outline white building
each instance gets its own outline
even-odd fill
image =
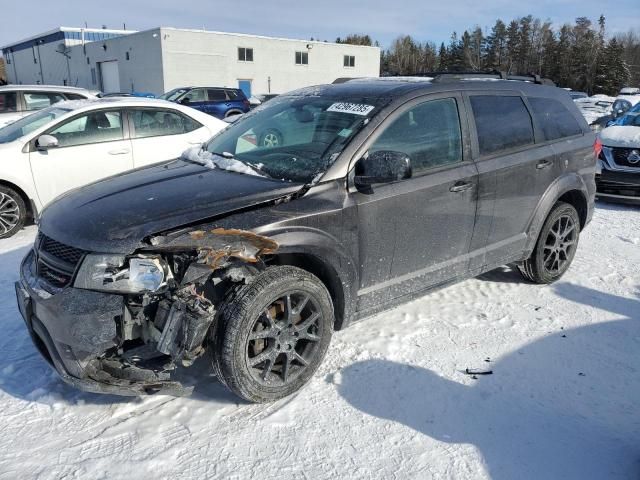
[[[79,28],[60,27],[60,28],[36,35],[1,48],[6,63],[5,67],[8,83],[30,84],[74,85],[74,77],[71,71],[70,52],[73,46],[86,45],[95,41],[107,41],[112,38],[132,33],[134,31]]]
[[[111,37],[97,40],[86,38],[87,29],[75,29],[86,37],[76,45],[60,45],[60,40],[38,44],[42,35],[3,48],[3,55],[12,62],[7,67],[9,83],[32,83],[65,84],[110,92],[148,92],[159,94],[181,86],[215,86],[240,87],[248,94],[279,93],[306,86],[333,82],[337,78],[346,77],[379,76],[380,48],[371,47],[198,30],[188,30],[163,27],[140,32],[100,30],[96,32],[109,32]],[[39,63],[33,62],[39,49]]]

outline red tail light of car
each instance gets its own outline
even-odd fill
[[[596,138],[595,142],[593,147],[596,158],[600,158],[600,153],[601,155],[603,145],[600,139],[601,138]]]

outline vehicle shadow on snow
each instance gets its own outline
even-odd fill
[[[139,403],[143,401],[142,397],[129,397],[83,392],[64,383],[37,350],[33,344],[17,306],[14,290],[14,282],[18,280],[20,262],[31,246],[27,246],[0,254],[0,306],[0,323],[3,327],[4,333],[0,338],[0,389],[13,397],[25,400],[48,404],[59,401],[71,404],[83,403],[87,404],[104,405],[123,403]],[[195,385],[194,393],[189,398],[226,403],[238,404],[238,400],[214,377],[210,374],[209,359],[205,357],[189,369],[183,369],[180,376],[190,384]]]
[[[353,364],[341,371],[338,382],[339,393],[353,406],[368,415],[400,423],[441,442],[474,445],[483,454],[489,476],[494,480],[531,479],[640,478],[640,337],[640,301],[636,298],[623,298],[570,284],[560,284],[555,287],[558,294],[570,300],[623,315],[624,319],[581,327],[545,337],[520,348],[494,363],[486,363],[479,357],[477,365],[460,365],[461,371],[468,367],[492,368],[493,375],[480,376],[469,386],[441,377],[428,369],[382,360],[368,360]]]

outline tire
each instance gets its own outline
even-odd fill
[[[26,221],[27,213],[27,208],[24,200],[20,194],[14,190],[8,187],[0,186],[0,238],[6,238],[10,237],[23,228]]]
[[[233,293],[221,311],[215,336],[212,340],[214,371],[229,389],[244,400],[259,403],[275,401],[296,392],[308,382],[322,362],[330,342],[334,323],[333,305],[327,289],[319,279],[305,270],[289,266],[273,266],[260,273],[248,284],[241,287]]]
[[[224,118],[228,118],[228,117],[236,115],[240,115],[245,113],[239,110],[230,110],[226,112],[225,113]]]
[[[278,147],[283,145],[283,135],[279,130],[275,129],[268,129],[260,134],[258,147],[273,148]]]
[[[518,267],[525,279],[540,284],[549,284],[561,278],[571,265],[577,248],[580,234],[580,221],[578,213],[572,205],[559,201],[552,209],[544,223],[531,256]]]

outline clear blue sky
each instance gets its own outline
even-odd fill
[[[404,1],[352,0],[287,1],[283,0],[126,0],[65,0],[59,3],[48,0],[33,0],[27,1],[5,0],[0,7],[0,45],[4,45],[59,26],[83,26],[86,21],[90,27],[122,28],[123,23],[130,29],[140,30],[160,26],[192,28],[307,39],[311,37],[331,41],[352,32],[369,34],[386,46],[399,34],[411,34],[419,40],[447,41],[453,30],[460,32],[477,24],[484,28],[492,25],[498,17],[507,20],[529,14],[560,24],[573,21],[576,16],[589,16],[595,23],[602,12],[607,18],[609,34],[640,27],[640,0],[537,0],[529,3],[516,0],[408,0]]]

